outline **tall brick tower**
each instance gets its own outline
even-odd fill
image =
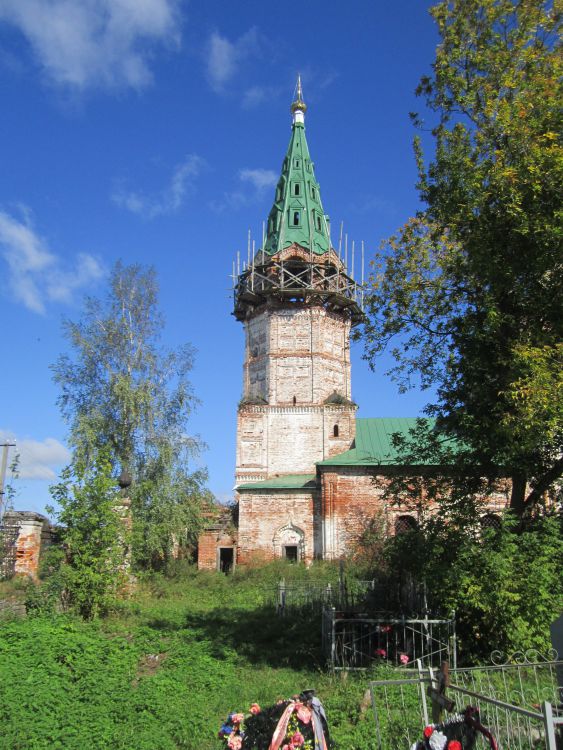
[[[361,319],[357,287],[331,243],[329,218],[324,212],[319,188],[307,143],[304,124],[306,108],[299,78],[292,108],[292,134],[277,186],[274,202],[268,218],[265,242],[236,280],[234,314],[245,326],[245,353],[242,396],[238,411],[236,484],[240,484],[315,472],[315,463],[348,449],[354,437],[356,405],[352,402],[349,341],[351,327]]]
[[[320,190],[305,137],[305,103],[298,78],[295,99],[291,107],[293,121],[291,137],[278,182],[264,242],[236,281],[234,316],[243,323],[246,335],[242,397],[238,409],[236,487],[239,504],[237,559],[242,563],[257,555],[265,559],[282,556],[305,561],[324,556],[326,548],[321,492],[316,479],[316,463],[349,449],[354,438],[356,406],[352,400],[350,384],[350,328],[361,319],[358,288],[331,243],[329,220],[323,209]]]

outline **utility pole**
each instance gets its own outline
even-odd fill
[[[8,451],[10,447],[15,447],[16,443],[14,442],[5,442],[0,444],[2,448],[2,458],[0,470],[0,524],[2,520],[4,511],[4,490],[8,456]]]

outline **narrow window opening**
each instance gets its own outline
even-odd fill
[[[296,396],[293,396],[293,405],[295,406],[297,402]]]
[[[294,161],[294,165],[297,169],[298,167],[299,169],[300,163],[299,159],[295,159]]]
[[[294,211],[293,216],[293,225],[295,226],[299,226],[300,222],[300,212],[298,211]]]
[[[317,229],[320,233],[321,229],[321,218],[319,217],[317,217]]]
[[[300,186],[298,183],[294,185],[294,195],[299,196],[300,194]]]
[[[335,424],[333,428],[333,436],[335,437],[339,437],[339,428],[338,424]]]
[[[312,194],[312,198],[315,199],[316,199],[316,192],[315,187],[312,187],[311,190]]]

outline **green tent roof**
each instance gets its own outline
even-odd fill
[[[408,436],[410,430],[416,426],[417,418],[357,418],[356,423],[356,435],[354,447],[350,450],[318,463],[319,466],[388,465],[398,465],[402,463],[393,444],[392,436],[397,433]]]
[[[308,490],[315,489],[316,485],[316,478],[315,474],[294,474],[275,477],[262,481],[242,484],[237,487],[236,490],[261,489],[304,489]]]
[[[268,218],[266,239],[263,252],[272,255],[294,244],[298,244],[317,255],[321,255],[329,251],[330,247],[328,220],[322,206],[319,185],[315,177],[313,163],[311,159],[305,134],[304,117],[306,107],[303,101],[300,80],[298,79],[296,100],[292,104],[293,119],[292,134],[276,189],[275,199]]]

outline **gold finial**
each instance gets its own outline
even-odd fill
[[[301,78],[298,73],[296,86],[294,94],[295,97],[293,102],[291,105],[291,111],[294,116],[298,110],[305,114],[307,107],[303,99],[303,94],[302,89]]]

